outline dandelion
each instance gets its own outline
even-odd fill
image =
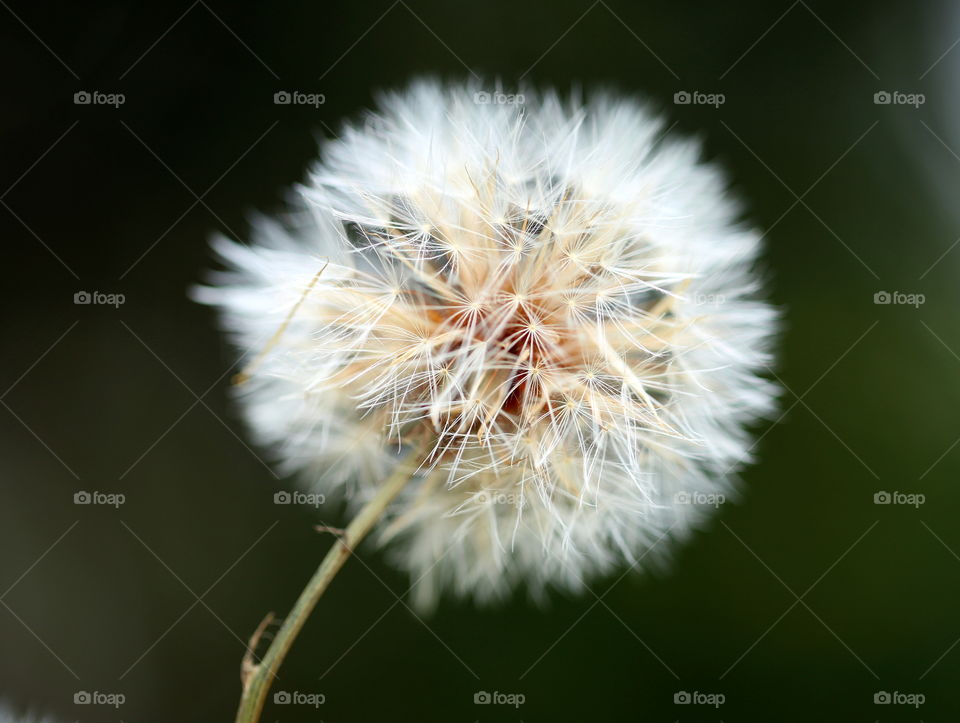
[[[656,560],[704,516],[704,505],[684,504],[693,495],[728,495],[737,469],[751,458],[749,425],[772,410],[777,390],[764,376],[777,314],[763,299],[755,264],[761,238],[739,221],[740,211],[718,169],[701,161],[697,143],[663,136],[663,122],[636,102],[610,95],[567,101],[553,93],[507,96],[517,102],[493,103],[478,88],[422,82],[382,98],[380,108],[327,144],[302,191],[305,206],[290,224],[259,220],[254,247],[221,240],[215,245],[228,267],[198,297],[219,307],[238,347],[255,355],[237,388],[254,435],[313,489],[344,498],[358,514],[360,538],[377,522],[396,563],[410,573],[418,603],[428,607],[445,590],[481,601],[494,600],[521,586],[537,597],[551,587],[574,590],[618,566]]]

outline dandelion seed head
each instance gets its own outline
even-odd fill
[[[425,444],[428,451],[418,472],[390,509],[379,533],[399,564],[410,572],[419,603],[429,605],[444,589],[482,601],[498,598],[522,584],[536,596],[551,586],[572,589],[625,563],[641,567],[660,558],[707,514],[702,505],[677,503],[683,493],[730,494],[737,469],[751,458],[750,424],[773,409],[777,388],[763,377],[777,323],[755,269],[760,237],[739,221],[740,211],[716,167],[702,162],[696,143],[663,136],[663,122],[635,101],[610,95],[566,101],[554,93],[524,93],[524,105],[477,104],[476,88],[425,81],[382,98],[378,109],[328,143],[301,191],[306,204],[298,229],[261,219],[252,247],[220,239],[215,245],[229,268],[197,293],[201,300],[218,305],[238,346],[254,355],[285,324],[283,332],[239,391],[252,431],[286,467],[331,496],[340,492],[354,506],[367,500],[408,451]]]

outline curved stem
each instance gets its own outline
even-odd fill
[[[244,687],[235,723],[256,723],[259,719],[274,676],[316,604],[354,549],[364,538],[382,515],[387,507],[408,482],[420,461],[421,455],[414,451],[391,475],[381,486],[373,498],[362,508],[327,554],[301,594],[271,643],[261,662],[256,665],[250,665],[250,651],[242,669]],[[259,635],[255,635],[250,647],[255,647]]]

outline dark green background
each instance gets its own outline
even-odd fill
[[[433,617],[418,619],[398,599],[408,582],[367,546],[343,572],[298,641],[275,689],[325,693],[322,709],[270,705],[263,720],[392,721],[956,720],[960,581],[958,507],[960,364],[957,319],[960,220],[956,210],[960,143],[956,94],[960,48],[926,72],[960,35],[959,15],[945,3],[832,2],[454,2],[208,3],[33,3],[11,0],[0,11],[3,288],[0,394],[0,697],[54,712],[64,721],[228,721],[235,710],[243,642],[268,610],[286,611],[331,541],[312,531],[313,511],[272,505],[273,492],[284,487],[245,445],[245,431],[226,395],[233,354],[220,340],[212,313],[187,301],[186,291],[213,263],[206,241],[215,230],[246,236],[250,211],[276,212],[315,154],[315,142],[371,102],[371,92],[422,74],[499,76],[509,89],[522,74],[536,84],[606,84],[647,96],[728,168],[756,226],[769,230],[765,257],[773,300],[786,311],[778,374],[786,386],[783,420],[759,429],[758,463],[744,472],[743,495],[677,553],[671,570],[602,581],[580,599],[555,596],[544,610],[522,598],[490,611],[447,600]],[[72,95],[80,89],[126,93],[121,109],[73,105]],[[126,494],[120,510],[72,504],[80,489]],[[277,90],[324,93],[319,110],[273,105]],[[76,690],[124,693],[120,710],[72,704]],[[924,92],[922,108],[874,105],[875,91]],[[523,693],[521,709],[472,704],[477,690]],[[679,90],[725,93],[722,108],[673,105]],[[71,303],[81,289],[127,295],[121,309]],[[924,493],[923,507],[873,505],[878,490]],[[723,693],[722,708],[673,705],[680,690]],[[880,690],[925,694],[921,709],[872,703]],[[873,304],[880,290],[926,294],[922,307]],[[338,510],[323,510],[327,523],[343,522]]]

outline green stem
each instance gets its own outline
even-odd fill
[[[352,552],[381,517],[390,503],[408,482],[420,460],[420,454],[414,453],[392,473],[369,502],[362,508],[327,554],[301,594],[277,633],[260,663],[255,665],[251,664],[252,652],[249,651],[243,667],[244,687],[235,723],[256,723],[259,719],[273,679],[298,634],[320,598]],[[250,648],[254,648],[262,630],[262,625],[251,641]]]

